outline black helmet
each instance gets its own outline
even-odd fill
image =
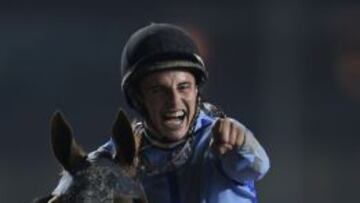
[[[148,74],[156,71],[179,68],[186,69],[191,72],[194,76],[197,84],[200,86],[207,80],[207,72],[204,63],[198,54],[198,50],[194,42],[191,38],[189,34],[179,27],[169,24],[161,24],[153,23],[140,29],[133,34],[132,34],[123,49],[121,61],[121,69],[122,81],[121,86],[129,105],[133,108],[138,108],[133,96],[135,90],[134,87],[139,84],[139,80]]]

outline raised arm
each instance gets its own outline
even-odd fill
[[[222,169],[229,178],[239,182],[258,180],[262,178],[266,174],[270,167],[270,161],[264,149],[256,139],[251,131],[247,129],[244,125],[232,118],[222,118],[217,120],[213,128],[214,141],[212,146],[220,161]]]

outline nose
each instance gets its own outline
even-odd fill
[[[175,90],[177,89],[170,89],[168,92],[167,97],[167,101],[170,107],[172,108],[176,108],[179,104],[179,103],[181,100],[181,95]]]

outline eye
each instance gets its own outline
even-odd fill
[[[164,89],[159,86],[154,86],[156,87],[149,88],[148,91],[150,94],[161,94],[163,90]]]
[[[181,90],[186,90],[190,88],[191,86],[191,84],[187,82],[183,82],[185,83],[181,83],[178,85],[178,89]]]

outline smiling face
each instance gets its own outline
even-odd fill
[[[153,73],[145,77],[140,84],[141,98],[147,114],[147,123],[151,131],[156,135],[169,141],[176,141],[185,137],[190,126],[191,121],[195,114],[196,108],[198,90],[196,84],[194,76],[190,72],[182,70],[167,70]]]

